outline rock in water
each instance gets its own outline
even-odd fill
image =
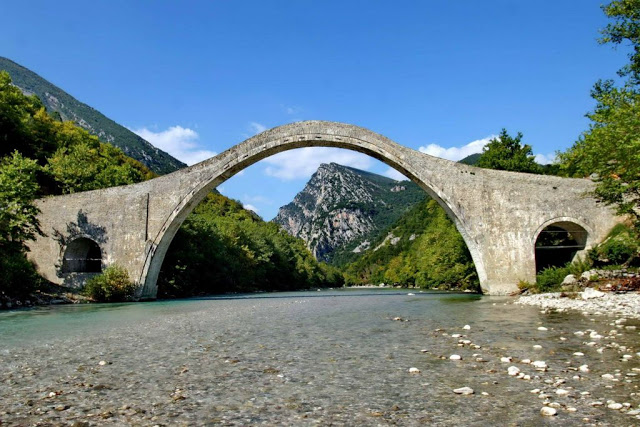
[[[532,362],[532,364],[535,368],[540,369],[545,369],[548,367],[546,363],[547,362],[541,361],[536,361]]]
[[[508,369],[508,375],[513,376],[515,376],[519,374],[520,373],[520,369],[514,366],[510,366]]]
[[[409,369],[409,373],[414,374],[419,374],[421,372],[418,368],[412,367]]]
[[[540,411],[541,415],[546,416],[553,416],[557,415],[557,413],[556,409],[549,407],[543,407]]]
[[[473,389],[465,386],[465,387],[454,389],[453,392],[457,394],[468,395],[474,394],[475,393]]]

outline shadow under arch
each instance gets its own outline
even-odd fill
[[[589,226],[579,219],[570,217],[557,217],[546,221],[540,225],[532,237],[536,267],[536,273],[548,267],[559,267],[573,261],[578,257],[585,255],[587,250],[591,248],[594,233]]]
[[[267,130],[244,141],[216,156],[187,168],[202,177],[193,184],[167,218],[147,250],[144,265],[138,282],[145,285],[140,288],[140,297],[155,295],[157,290],[157,281],[161,266],[170,244],[182,223],[188,215],[209,192],[242,170],[263,159],[291,149],[310,147],[330,147],[347,149],[369,155],[395,169],[417,184],[445,210],[462,236],[473,260],[481,285],[487,276],[477,241],[473,240],[461,219],[462,215],[444,190],[422,174],[410,157],[418,155],[426,156],[434,162],[450,162],[408,149],[379,134],[357,126],[334,122],[310,121],[287,124]],[[170,180],[171,174],[165,177]]]

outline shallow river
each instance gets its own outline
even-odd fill
[[[537,308],[512,305],[512,299],[464,294],[420,293],[413,295],[395,290],[339,290],[331,291],[261,294],[130,304],[61,306],[0,313],[0,422],[9,425],[57,424],[74,425],[259,425],[409,425],[432,424],[491,425],[590,424],[631,425],[640,422],[631,412],[638,407],[639,338],[635,320],[616,325],[614,317],[586,317],[578,313],[541,313]],[[557,407],[557,416],[544,418],[539,411],[546,403]],[[521,359],[546,361],[548,371],[539,371]],[[532,379],[519,379],[506,373],[514,365]],[[475,391],[472,395],[455,395],[452,390],[466,385]],[[629,409],[608,409],[609,400],[632,405]],[[590,329],[604,337],[589,339]],[[513,357],[513,363],[500,362],[501,357]],[[575,371],[586,363],[590,372]],[[449,360],[451,354],[461,355],[462,360]],[[409,368],[417,368],[421,373],[409,373]]]

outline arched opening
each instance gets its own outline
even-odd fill
[[[102,254],[99,245],[94,241],[88,238],[78,238],[69,243],[66,249],[63,257],[62,270],[63,273],[100,273],[102,270]]]
[[[570,221],[558,221],[547,225],[538,233],[535,244],[536,273],[546,268],[563,266],[572,261],[586,249],[589,234],[582,226]]]
[[[302,212],[309,210],[309,216],[300,214],[309,220],[305,243],[319,261],[326,261],[343,272],[347,265],[355,261],[355,254],[369,257],[361,265],[352,268],[347,283],[352,285],[381,284],[425,288],[446,288],[477,289],[477,274],[464,239],[438,203],[437,195],[427,198],[431,189],[418,179],[413,183],[401,175],[390,179],[388,165],[376,163],[372,156],[357,154],[372,162],[361,162],[355,159],[353,150],[338,150],[344,147],[331,147],[331,156],[318,148],[315,140],[301,151],[289,150],[281,163],[298,167],[301,162],[318,163],[307,175],[300,175],[300,191],[317,173],[316,183],[312,190],[324,195],[325,202],[333,197],[327,193],[333,188],[341,198],[322,207],[322,230],[318,232],[313,221],[315,201],[306,202],[307,192],[293,209]],[[289,271],[298,272],[299,262],[284,272],[278,243],[271,246],[269,234],[263,237],[258,227],[252,229],[252,235],[263,244],[255,245],[243,237],[243,225],[251,222],[248,218],[231,227],[229,218],[239,215],[233,201],[226,201],[217,193],[207,195],[194,214],[201,215],[199,220],[187,219],[186,230],[180,230],[168,247],[167,262],[160,275],[160,296],[185,296],[184,291],[202,294],[251,290],[289,290],[282,286],[282,278],[289,278]],[[255,179],[258,175],[265,181],[287,175],[273,173],[276,162],[266,162],[259,165],[246,165],[241,180]],[[342,262],[331,263],[325,256],[327,251],[325,245],[344,238],[340,245]],[[446,258],[428,270],[419,266],[433,263],[439,254],[416,249],[422,247],[447,247]],[[277,184],[273,181],[255,193],[266,197]],[[354,163],[348,166],[327,162],[327,157],[338,162],[338,158],[347,158]],[[362,225],[369,225],[369,220],[386,224],[371,232]],[[283,207],[299,196],[294,193],[276,205]],[[218,223],[211,214],[220,210],[226,221]],[[256,283],[253,278],[263,269],[269,274]],[[394,229],[395,224],[404,214],[411,215]],[[356,162],[368,165],[366,170],[354,168]],[[243,251],[234,246],[236,241],[243,241]],[[299,254],[287,254],[286,259],[299,259]],[[268,268],[256,261],[268,258]],[[426,232],[427,224],[431,219],[434,227]],[[392,211],[392,204],[407,208]],[[360,240],[352,239],[354,233],[364,237]],[[264,253],[254,246],[269,247]],[[287,286],[293,285],[294,280],[284,280]],[[347,178],[353,179],[350,185],[346,182]],[[388,226],[394,228],[383,233]],[[265,219],[275,217],[275,212]]]
[[[442,207],[460,234],[471,256],[482,289],[486,291],[487,275],[478,240],[470,235],[465,213],[459,203],[454,203],[450,189],[445,184],[444,171],[450,169],[450,161],[431,157],[399,145],[385,137],[363,128],[341,123],[311,121],[290,124],[271,129],[254,136],[218,155],[193,166],[181,173],[189,173],[189,180],[182,180],[185,184],[179,203],[172,205],[172,212],[165,217],[148,247],[138,281],[144,284],[139,293],[140,298],[154,298],[157,291],[157,281],[161,266],[170,244],[184,220],[210,192],[233,176],[255,163],[280,152],[306,147],[330,147],[343,148],[366,154],[386,164],[417,184]],[[454,168],[458,180],[467,181],[473,185],[478,182],[469,166],[459,165]],[[172,175],[155,179],[157,183],[169,185]]]

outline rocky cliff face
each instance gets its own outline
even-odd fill
[[[302,238],[317,259],[338,264],[342,264],[358,256],[360,252],[368,248],[369,242],[410,208],[426,196],[424,192],[412,182],[406,181],[401,183],[389,178],[332,163],[321,165],[302,191],[288,205],[281,207],[274,221],[279,224],[294,236]]]

